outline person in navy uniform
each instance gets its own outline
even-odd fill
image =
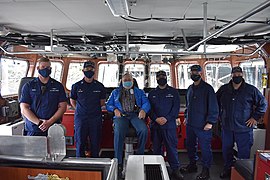
[[[75,128],[76,153],[76,157],[85,157],[85,153],[87,141],[88,137],[90,141],[90,147],[91,157],[97,158],[99,155],[101,139],[102,125],[102,111],[101,107],[105,105],[106,94],[106,90],[103,84],[94,79],[95,69],[95,65],[93,61],[88,61],[84,63],[83,70],[84,78],[72,85],[70,96],[70,100],[71,104],[75,109],[75,116],[74,120]]]
[[[177,146],[178,142],[177,133],[176,118],[177,120],[180,108],[180,97],[177,90],[167,84],[167,77],[165,71],[159,71],[156,73],[156,77],[158,85],[155,89],[150,92],[148,96],[151,106],[150,116],[151,120],[151,137],[153,144],[153,153],[157,155],[162,155],[162,145],[165,145],[169,163],[172,170],[172,177],[179,180],[183,179],[183,175],[179,172],[180,164],[178,157]]]
[[[106,104],[106,109],[107,107],[108,112],[114,112],[113,122],[114,124],[114,144],[115,156],[118,160],[119,167],[122,167],[123,162],[122,158],[124,141],[128,128],[130,123],[136,130],[138,138],[138,149],[136,154],[142,155],[144,152],[146,142],[148,133],[148,130],[145,121],[146,113],[148,113],[150,109],[150,104],[143,90],[140,89],[134,86],[134,81],[132,75],[127,71],[122,77],[122,82],[119,87],[113,90]]]
[[[217,122],[218,116],[218,105],[216,96],[214,90],[211,85],[202,80],[201,76],[202,72],[202,67],[198,65],[194,65],[190,67],[191,71],[191,79],[195,82],[188,87],[186,98],[186,104],[185,119],[184,124],[186,124],[186,141],[188,156],[190,161],[188,165],[180,169],[182,173],[188,173],[197,172],[197,168],[196,161],[198,160],[197,151],[197,145],[199,141],[199,143],[202,155],[202,170],[200,174],[195,178],[198,180],[205,180],[210,178],[209,169],[211,165],[212,159],[211,141],[212,139],[212,126]]]
[[[55,123],[60,123],[60,120],[66,110],[67,104],[67,98],[62,84],[54,79],[50,77],[51,71],[51,64],[49,58],[43,57],[38,60],[38,64],[37,68],[38,72],[38,77],[27,83],[23,86],[20,101],[21,114],[25,117],[25,130],[27,136],[47,136],[47,131],[49,127]]]
[[[239,159],[250,159],[250,151],[253,144],[253,128],[257,123],[257,122],[263,115],[267,109],[267,103],[265,98],[257,88],[245,82],[243,75],[242,68],[238,66],[232,68],[232,79],[229,83],[224,85],[220,87],[216,94],[218,100],[220,111],[220,117],[222,124],[222,148],[224,163],[224,167],[223,171],[220,175],[221,178],[225,178],[230,177],[231,172],[231,168],[233,165],[233,151],[234,143],[236,142],[238,150],[237,155]]]

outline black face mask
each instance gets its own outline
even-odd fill
[[[191,74],[191,79],[195,82],[199,80],[200,80],[201,76],[198,74]]]
[[[238,84],[242,82],[243,78],[242,76],[234,76],[233,78],[232,76],[232,81],[236,84]]]
[[[85,76],[90,79],[91,78],[93,77],[94,73],[94,71],[90,70],[88,71],[83,71]]]
[[[163,86],[167,84],[167,79],[165,78],[161,78],[157,80],[158,85]]]

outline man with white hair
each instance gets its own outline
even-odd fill
[[[136,130],[138,138],[138,147],[137,154],[144,154],[144,151],[148,133],[148,130],[145,121],[146,114],[150,109],[150,104],[143,90],[139,89],[138,87],[134,87],[134,83],[133,78],[131,74],[127,72],[123,75],[121,85],[113,91],[110,96],[106,104],[107,111],[114,113],[113,124],[114,122],[114,142],[115,156],[118,160],[119,166],[122,167],[122,157],[123,151],[124,139],[129,128],[130,123]]]

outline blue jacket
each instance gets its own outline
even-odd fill
[[[222,127],[225,129],[234,131],[239,132],[246,132],[252,130],[252,127],[246,126],[246,121],[252,117],[256,120],[259,120],[267,110],[267,104],[266,100],[259,90],[255,87],[247,83],[243,82],[238,90],[234,90],[231,81],[229,83],[222,86],[217,92],[217,97],[219,105],[220,111],[220,118],[222,122]]]
[[[117,108],[120,112],[124,113],[123,110],[121,103],[119,97],[120,99],[120,92],[123,87],[121,86],[112,91],[112,92],[106,104],[107,111],[112,112]],[[150,110],[150,104],[143,90],[139,89],[136,87],[134,87],[134,93],[136,101],[136,105],[142,110],[144,110],[147,114]]]
[[[216,96],[214,90],[211,85],[210,85],[202,80],[201,80],[200,84],[196,86],[194,84],[190,85],[187,91],[186,102],[186,107],[185,116],[187,120],[187,125],[198,128],[203,129],[204,127],[207,123],[214,124],[215,124],[218,118],[218,105]]]
[[[152,119],[151,124],[153,128],[169,129],[171,128],[175,129],[176,127],[176,120],[178,117],[179,112],[180,108],[180,98],[179,94],[177,90],[167,85],[166,89],[161,89],[158,87],[150,92],[148,96],[151,106],[151,111],[150,115],[151,121]],[[164,117],[168,120],[167,121],[163,126],[159,125],[155,120],[159,117]]]

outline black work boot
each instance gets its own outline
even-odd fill
[[[179,169],[175,169],[174,171],[173,169],[171,176],[173,179],[174,180],[184,180],[184,176],[181,174]]]
[[[231,176],[231,169],[222,169],[224,170],[220,173],[220,177],[221,179],[228,178]]]
[[[123,165],[122,164],[118,164],[118,179],[122,179],[123,177],[122,170],[123,172]]]
[[[202,171],[196,178],[196,180],[208,180],[210,178],[209,169],[210,168],[203,167]]]
[[[189,164],[185,167],[180,168],[180,172],[184,174],[185,173],[190,173],[197,172],[197,165],[195,164]]]

